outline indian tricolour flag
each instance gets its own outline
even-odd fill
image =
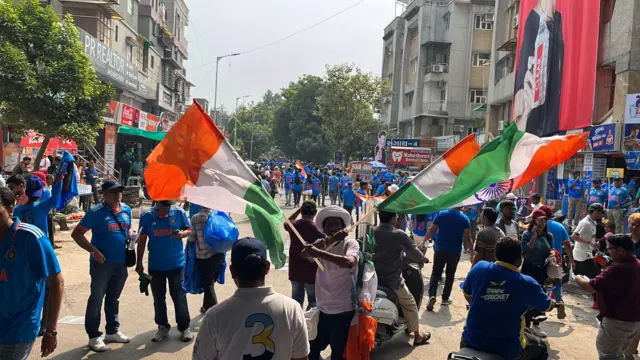
[[[584,139],[588,133],[540,138],[534,135],[520,131],[512,124],[498,137],[481,148],[472,135],[464,139],[379,205],[377,210],[401,213],[418,214],[427,214],[453,207],[471,205],[498,198],[521,187],[550,168],[563,162],[587,145]]]
[[[145,171],[145,180],[149,195],[155,200],[184,200],[216,210],[246,215],[250,221],[255,237],[264,242],[269,252],[270,260],[277,269],[285,264],[284,244],[279,225],[284,221],[284,214],[265,190],[258,179],[228,142],[222,133],[200,106],[194,103],[147,158],[149,166]]]

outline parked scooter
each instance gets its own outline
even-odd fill
[[[395,292],[390,288],[379,285],[373,307],[372,316],[376,319],[378,323],[375,340],[375,346],[378,347],[399,333],[407,331],[407,323],[403,317]],[[406,285],[410,292],[413,296],[419,310],[424,293],[424,282],[420,265],[413,263],[408,263],[406,257],[403,260],[403,265],[402,274]]]

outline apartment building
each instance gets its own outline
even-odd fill
[[[383,43],[383,60],[382,77],[392,89],[393,97],[383,109],[382,118],[391,129],[396,129],[400,137],[411,138],[466,136],[484,126],[485,110],[490,79],[491,50],[495,11],[493,0],[416,0],[409,2],[403,13],[392,21],[384,30]]]

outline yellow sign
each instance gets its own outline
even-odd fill
[[[623,178],[624,176],[624,168],[607,168],[606,170],[606,174],[607,178]]]

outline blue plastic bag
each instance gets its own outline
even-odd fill
[[[186,259],[183,285],[187,292],[191,294],[199,294],[203,293],[200,276],[198,268],[196,264],[196,247],[195,242],[188,241],[185,247],[185,255]]]
[[[231,250],[232,246],[238,239],[239,235],[239,231],[233,220],[226,213],[218,211],[213,211],[207,221],[204,231],[205,243],[216,253],[224,253]]]

